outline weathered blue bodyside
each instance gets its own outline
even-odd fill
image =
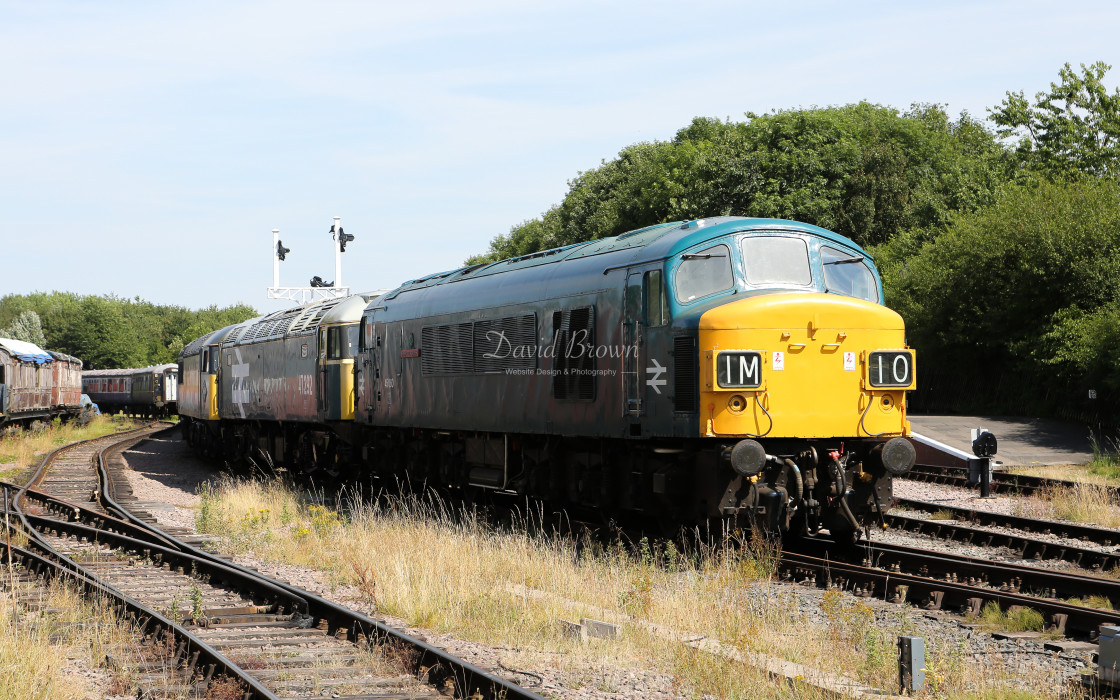
[[[683,255],[750,232],[803,235],[812,247],[827,243],[863,258],[867,254],[850,240],[814,225],[781,220],[722,217],[705,221],[661,224],[607,239],[579,244],[505,261],[440,273],[409,282],[371,303],[366,309],[357,420],[370,425],[598,437],[692,437],[697,435],[697,410],[682,410],[678,372],[688,370],[676,349],[695,334],[702,313],[741,295],[773,293],[775,288],[753,289],[746,285],[738,245],[729,245],[736,281],[731,288],[684,305],[668,293],[671,323],[661,328],[627,329],[627,276],[657,269],[669,286]],[[424,354],[434,351],[421,342],[426,328],[442,327],[466,330],[467,324],[489,324],[532,314],[535,330],[534,357],[525,362],[488,363],[485,371],[426,372]],[[554,314],[584,307],[594,307],[592,344],[595,349],[593,398],[557,399],[554,384],[558,370]],[[491,343],[490,354],[516,351],[499,336],[481,336],[461,352],[480,356],[478,341]],[[826,291],[814,247],[815,285],[798,291]],[[642,339],[637,347],[627,331]],[[636,357],[627,367],[628,351]]]

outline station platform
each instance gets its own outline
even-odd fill
[[[971,428],[984,428],[994,434],[998,442],[997,460],[1006,465],[1023,465],[1082,464],[1093,458],[1093,452],[1089,426],[1054,419],[1036,418],[977,416],[947,416],[910,414],[912,431],[959,449],[971,454]]]

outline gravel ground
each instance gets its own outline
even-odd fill
[[[966,508],[1001,514],[1045,519],[1046,509],[1044,504],[1032,498],[1019,496],[995,495],[985,499],[980,498],[977,491],[955,486],[904,479],[894,479],[893,492],[895,497],[936,503],[951,507]]]
[[[682,698],[670,676],[637,668],[582,661],[566,655],[480,644],[425,630],[407,628],[402,621],[375,615],[386,622],[481,667],[543,695],[568,700],[587,698]],[[1090,662],[1090,651],[1059,653],[1044,650],[1042,640],[1029,638],[998,640],[953,615],[926,612],[867,598],[864,602],[873,610],[877,626],[889,635],[914,634],[927,638],[927,648],[957,649],[959,656],[993,670],[1004,666],[1028,688],[1044,679],[1047,684],[1072,682]],[[169,506],[151,510],[161,524],[193,529],[198,485],[216,476],[211,465],[190,455],[176,436],[148,441],[125,455],[133,471],[127,475],[138,500],[165,503]],[[331,585],[319,571],[271,564],[248,557],[237,557],[238,562],[373,616],[355,588]],[[744,603],[773,600],[776,596],[808,624],[828,624],[821,606],[822,591],[791,585],[776,584],[743,588]],[[1007,497],[977,503],[978,499],[961,495],[961,489],[899,480],[895,493],[903,497],[944,502],[971,508],[1000,509],[1010,513],[1017,508]],[[968,553],[987,558],[1003,556],[981,547],[948,546],[932,539],[899,532],[876,533],[875,539]],[[1058,562],[1033,562],[1041,566]]]

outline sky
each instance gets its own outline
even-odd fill
[[[281,286],[305,286],[313,275],[334,279],[333,216],[354,239],[342,256],[343,282],[355,292],[388,288],[425,274],[457,268],[494,238],[562,201],[571,179],[639,141],[668,140],[697,115],[742,121],[745,113],[870,101],[904,110],[914,103],[941,103],[954,118],[963,110],[982,119],[1011,89],[1032,96],[1057,80],[1061,65],[1104,61],[1117,67],[1104,78],[1110,88],[1120,83],[1120,4],[1113,2],[840,2],[499,0],[377,1],[69,2],[0,0],[0,295],[54,290],[132,298],[193,308],[248,303],[263,313],[292,305],[265,297],[273,278],[273,228],[291,251],[280,267]]]

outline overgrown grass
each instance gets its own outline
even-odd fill
[[[87,426],[79,426],[75,420],[64,424],[57,419],[49,423],[43,423],[35,430],[20,430],[6,431],[0,435],[0,478],[7,479],[16,478],[24,470],[37,464],[43,456],[59,447],[70,443],[89,439],[116,432],[123,425],[117,417],[97,416]]]
[[[1019,606],[1013,606],[1006,611],[1002,610],[996,602],[990,601],[984,605],[978,618],[979,622],[987,629],[992,631],[1023,632],[1030,631],[1042,633],[1045,629],[1045,620],[1041,613],[1031,608]]]
[[[1015,465],[1008,468],[1008,473],[1066,481],[1079,482],[1091,484],[1116,486],[1120,484],[1120,469],[1100,462],[1091,461],[1081,465]]]
[[[1110,610],[1114,609],[1112,602],[1107,596],[1099,595],[1090,595],[1083,598],[1072,598],[1065,601],[1071,604],[1105,610]]]
[[[1120,527],[1120,507],[1111,492],[1114,486],[1120,485],[1120,443],[1115,439],[1109,439],[1107,449],[1101,446],[1099,441],[1092,439],[1094,458],[1084,465],[1045,466],[1039,467],[1014,467],[1011,472],[1076,482],[1072,487],[1058,486],[1046,487],[1036,492],[1033,499],[1020,499],[1016,504],[1016,513],[1028,517],[1047,517],[1112,528]]]
[[[814,698],[825,694],[811,687],[768,679],[764,672],[683,644],[690,639],[716,642],[727,653],[759,653],[854,678],[878,688],[893,689],[897,682],[894,636],[914,630],[911,608],[899,605],[885,622],[868,603],[835,591],[821,594],[819,609],[806,608],[803,597],[772,581],[778,550],[775,544],[730,533],[717,543],[684,545],[646,541],[603,543],[589,539],[548,535],[540,513],[524,515],[519,526],[499,530],[484,523],[470,511],[457,510],[437,500],[408,496],[372,503],[358,499],[326,505],[276,483],[229,480],[203,491],[197,522],[199,531],[227,536],[230,549],[272,561],[320,570],[333,585],[352,585],[355,597],[378,612],[405,620],[407,624],[509,649],[506,665],[558,667],[568,684],[606,692],[627,676],[626,669],[648,668],[672,676],[679,691],[688,696]],[[929,660],[936,672],[933,697],[958,696],[980,688],[1005,686],[1015,675],[1001,667],[971,662],[962,648],[943,648],[931,639]],[[584,617],[622,624],[623,640],[582,642],[563,636],[557,622]],[[1056,689],[1042,691],[1037,697],[1059,697]],[[1041,675],[1035,687],[1050,688]]]
[[[1028,517],[1045,517],[1109,528],[1120,527],[1120,510],[1112,497],[1109,487],[1085,483],[1070,488],[1060,487],[1047,487],[1036,492],[1033,498],[1025,498],[1016,503],[1016,514]]]
[[[1105,477],[1115,482],[1120,482],[1120,437],[1105,438],[1103,446],[1095,435],[1090,437],[1094,456],[1086,466],[1093,472]]]
[[[29,612],[22,603],[14,609],[10,593],[0,594],[0,697],[43,699],[104,697],[106,688],[97,689],[83,672],[66,672],[71,659],[83,660],[88,668],[98,668],[108,656],[133,658],[138,656],[128,625],[117,617],[106,604],[86,602],[75,590],[63,585],[52,584],[37,605],[38,612]],[[127,676],[118,674],[107,678],[110,693],[133,695],[137,689]],[[2,569],[3,579],[7,581],[7,570]]]

